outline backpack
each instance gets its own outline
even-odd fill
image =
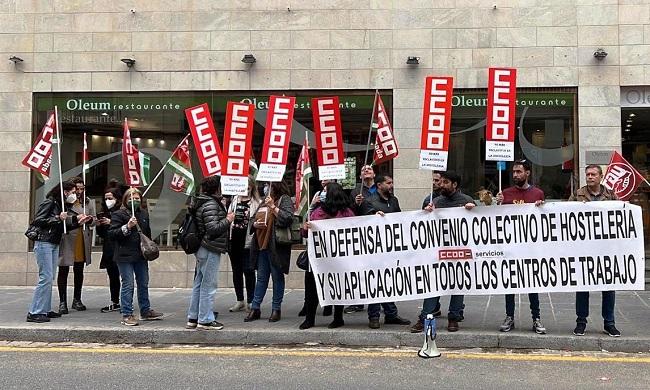
[[[177,241],[186,254],[195,254],[200,248],[204,233],[200,231],[194,210],[188,210],[182,223],[179,227],[177,235]]]

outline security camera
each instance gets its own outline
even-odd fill
[[[603,60],[608,54],[604,49],[600,48],[596,50],[593,55],[597,60]]]
[[[137,13],[136,12],[136,10],[134,9],[130,9],[130,12],[133,14]]]

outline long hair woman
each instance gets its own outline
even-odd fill
[[[351,209],[350,199],[345,193],[341,185],[337,183],[328,183],[324,192],[326,193],[325,200],[319,203],[318,205],[310,215],[310,220],[314,221],[335,218],[355,217],[355,212]],[[313,327],[315,323],[315,317],[318,304],[318,300],[317,289],[313,273],[309,270],[307,270],[304,277],[305,289],[305,304],[306,318],[299,327],[301,329],[307,329]],[[334,307],[334,318],[327,328],[337,328],[344,325],[343,314],[343,306],[338,305]],[[309,227],[309,223],[305,224]]]
[[[235,218],[231,227],[230,238],[229,255],[232,271],[232,279],[237,301],[233,306],[229,308],[230,313],[249,309],[253,300],[255,285],[255,267],[251,260],[250,251],[253,236],[250,232],[250,225],[255,218],[255,213],[261,202],[260,196],[257,189],[256,183],[252,176],[248,177],[248,191],[246,196],[237,196],[232,199],[229,210],[235,214]],[[246,300],[244,300],[244,283],[246,288]]]
[[[90,218],[83,214],[75,215],[70,215],[61,207],[61,186],[63,190],[63,194],[66,204],[66,209],[76,201],[76,184],[66,180],[49,191],[44,201],[40,204],[32,222],[37,231],[37,236],[34,242],[34,253],[38,267],[39,279],[34,291],[34,295],[27,316],[27,322],[35,322],[40,323],[49,322],[51,318],[59,318],[60,314],[51,310],[52,285],[55,274],[59,256],[59,246],[63,233],[65,223],[67,229],[76,229],[82,223],[86,222]]]
[[[120,311],[122,315],[122,325],[135,326],[140,324],[133,314],[134,275],[138,291],[137,297],[141,320],[160,320],[164,314],[151,310],[148,291],[149,276],[148,267],[148,262],[143,256],[140,245],[139,231],[151,239],[151,232],[148,213],[141,206],[143,201],[140,191],[134,188],[130,188],[125,193],[122,199],[122,205],[120,209],[111,215],[111,221],[108,233],[110,239],[114,240],[115,244],[114,260],[117,264],[121,279],[120,299],[121,303]]]
[[[256,211],[255,220],[250,229],[253,234],[251,249],[251,258],[257,263],[257,277],[251,309],[244,321],[248,322],[260,319],[261,315],[260,307],[266,293],[270,276],[273,280],[272,311],[268,322],[278,322],[281,318],[281,308],[285,287],[285,273],[288,275],[291,251],[291,245],[283,245],[276,242],[276,228],[288,228],[292,222],[292,216],[294,212],[294,205],[289,195],[288,186],[283,182],[274,182],[269,187],[268,194]]]
[[[115,242],[109,237],[108,232],[111,221],[111,214],[120,209],[122,204],[122,194],[119,188],[115,187],[106,189],[104,195],[102,203],[102,212],[98,215],[97,228],[97,235],[103,239],[102,248],[102,255],[100,263],[100,269],[105,269],[107,273],[109,281],[110,296],[111,303],[99,310],[103,313],[120,310],[119,298],[120,294],[120,276],[117,264],[114,260],[114,254]]]

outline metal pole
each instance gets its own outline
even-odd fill
[[[84,131],[83,136],[83,140],[82,163],[82,179],[84,186],[84,198],[80,200],[82,201],[83,214],[86,215],[86,204],[85,197],[86,175],[86,157],[87,143],[86,134]],[[83,229],[85,232],[86,228],[86,224],[83,225]]]
[[[58,166],[60,185],[60,191],[62,212],[65,212],[65,202],[64,195],[62,174],[61,159],[61,150],[60,146],[61,142],[59,126],[60,127],[58,112],[58,108],[55,104],[55,114],[57,146],[57,152]],[[68,234],[67,233],[66,221],[63,221],[63,226],[64,234]]]
[[[185,140],[190,135],[188,134],[187,136],[182,139],[178,146],[174,150],[171,155],[165,163],[161,168],[154,178],[149,184],[145,190],[142,195],[142,197],[145,197],[149,190],[152,186],[153,184],[160,176],[164,171],[164,169],[166,166],[171,160],[172,159],[175,152],[178,148]]]
[[[367,144],[365,153],[364,162],[364,166],[369,164],[368,163],[368,156],[369,152],[372,133],[372,126],[375,114],[376,114],[376,109],[378,94],[378,89],[376,89],[373,106],[372,114],[369,128]]]

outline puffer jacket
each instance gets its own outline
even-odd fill
[[[195,213],[199,231],[204,234],[201,242],[201,246],[212,252],[221,254],[227,252],[228,246],[228,239],[230,228],[230,221],[226,218],[227,214],[220,198],[204,194],[200,194],[194,198],[190,207]]]
[[[115,242],[115,248],[113,260],[118,263],[126,263],[130,262],[147,261],[142,254],[140,244],[140,236],[137,227],[128,230],[126,236],[122,230],[122,227],[127,224],[131,216],[131,210],[123,208],[111,214],[111,223],[108,232],[108,237]],[[135,210],[135,215],[142,233],[151,239],[151,232],[148,213],[144,210],[139,208]]]
[[[49,197],[39,205],[39,206],[32,222],[32,225],[38,228],[38,238],[34,241],[42,241],[49,242],[56,245],[59,245],[61,241],[63,233],[63,221],[60,220],[59,216],[61,213],[61,203],[50,197]],[[66,221],[66,228],[69,230],[75,229],[79,227],[76,215],[69,215]]]

